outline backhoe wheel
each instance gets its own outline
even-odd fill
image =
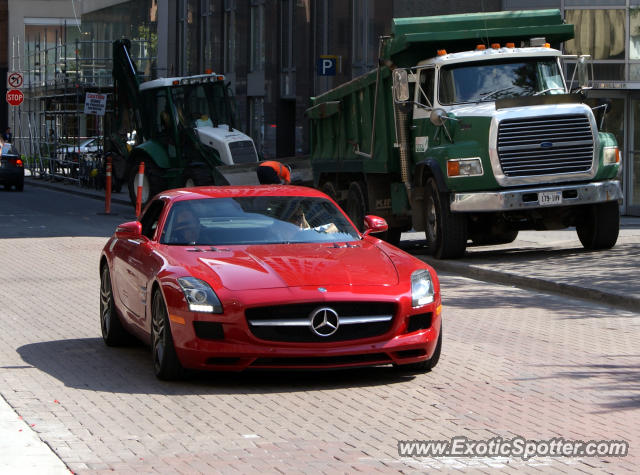
[[[100,299],[100,316],[101,330],[104,342],[108,346],[121,346],[129,342],[129,336],[121,322],[117,314],[115,307],[114,299],[109,270],[108,266],[104,264],[101,270]]]
[[[162,177],[162,171],[150,158],[144,159],[137,158],[129,169],[128,180],[128,186],[131,203],[135,206],[138,183],[137,179],[140,162],[144,161],[145,166],[144,173],[142,191],[142,203],[143,207],[154,195],[167,188],[165,181]]]
[[[576,225],[577,234],[584,248],[591,250],[610,249],[616,244],[619,232],[620,217],[619,214],[619,207],[617,201],[610,201],[612,202],[599,203],[591,205],[587,208],[584,218]]]
[[[425,222],[425,234],[429,253],[439,259],[445,259],[458,258],[464,255],[467,241],[467,220],[463,214],[456,214],[451,212],[447,195],[439,192],[435,178],[429,178],[426,185],[424,204]]]
[[[214,181],[212,177],[211,170],[206,167],[191,167],[186,169],[185,170],[183,175],[184,179],[184,187],[190,188],[196,186],[202,186],[213,185]]]
[[[151,338],[154,372],[157,378],[163,380],[174,380],[182,378],[183,374],[183,369],[175,351],[167,310],[162,294],[160,290],[156,290],[153,296],[152,307]]]
[[[349,187],[346,208],[347,215],[361,233],[364,229],[364,218],[366,214],[366,201],[364,193],[365,185],[361,182],[352,182]]]

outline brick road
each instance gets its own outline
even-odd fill
[[[122,349],[106,348],[101,340],[98,319],[98,256],[105,239],[94,235],[51,232],[49,238],[34,231],[35,236],[0,239],[0,394],[74,472],[193,472],[292,473],[394,472],[417,473],[436,469],[490,472],[501,471],[636,472],[640,457],[637,446],[640,441],[640,315],[575,300],[443,275],[445,341],[441,362],[431,374],[412,376],[386,368],[321,373],[285,372],[198,375],[187,381],[167,384],[153,378],[149,351],[141,345]],[[625,458],[537,458],[526,461],[502,458],[400,458],[397,452],[398,439],[448,439],[459,434],[476,440],[521,435],[529,439],[623,439],[630,442],[630,455]],[[17,215],[10,218],[36,230],[40,214],[24,210],[24,219]],[[0,203],[0,213],[6,223],[6,211]]]

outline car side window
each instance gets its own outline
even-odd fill
[[[148,239],[152,240],[154,239],[160,216],[164,206],[164,202],[161,200],[155,200],[149,207],[140,220],[142,227],[142,235],[146,236]]]

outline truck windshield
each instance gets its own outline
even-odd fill
[[[224,94],[224,84],[221,80],[220,82],[193,84],[176,86],[171,89],[173,101],[177,108],[178,119],[183,126],[192,127],[198,127],[207,125],[214,126],[221,124],[229,125],[231,114],[228,101]]]
[[[560,69],[555,58],[519,58],[519,59],[483,61],[455,64],[444,66],[440,69],[439,84],[439,103],[444,104],[450,104],[474,102],[487,102],[499,99],[547,94],[562,94],[566,92]]]

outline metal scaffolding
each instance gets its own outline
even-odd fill
[[[102,153],[104,129],[104,116],[85,113],[85,99],[88,92],[107,95],[106,114],[110,113],[113,88],[112,72],[112,40],[77,40],[67,43],[55,29],[55,44],[47,43],[47,33],[45,29],[44,34],[27,40],[25,45],[20,44],[19,37],[12,40],[12,59],[11,70],[21,72],[24,79],[24,102],[10,111],[10,121],[14,134],[14,144],[25,160],[25,165],[31,176],[68,181],[85,185],[100,186],[96,179],[102,164]],[[149,54],[149,42],[145,40],[133,40],[136,61],[143,66],[148,76],[152,59]],[[88,148],[84,146],[86,142],[93,139],[93,143]]]

